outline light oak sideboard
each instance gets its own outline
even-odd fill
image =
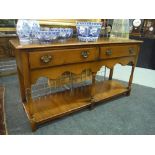
[[[18,76],[20,84],[20,90],[24,108],[32,127],[32,131],[35,131],[37,126],[48,121],[52,120],[71,113],[87,107],[93,108],[97,103],[109,100],[118,96],[123,95],[130,95],[131,87],[133,76],[134,71],[138,57],[141,41],[125,39],[107,39],[101,38],[96,42],[81,42],[76,39],[77,38],[73,38],[64,42],[58,42],[47,44],[42,44],[20,45],[18,40],[11,40],[10,42],[15,54],[17,63]],[[79,74],[85,69],[90,69],[92,77],[92,83],[89,85],[87,85],[82,89],[79,87],[74,88],[73,92],[75,93],[71,94],[70,90],[63,91],[48,95],[37,100],[33,100],[31,94],[31,88],[32,84],[35,84],[40,77],[46,77],[50,79],[56,79],[60,77],[63,73],[67,71],[75,74]],[[132,67],[130,78],[127,86],[117,81],[112,79],[114,67],[117,64],[126,65],[130,64]],[[96,82],[95,78],[97,71],[99,71],[102,66],[105,66],[110,69],[109,79],[101,82]]]

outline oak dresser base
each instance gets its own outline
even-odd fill
[[[40,44],[20,45],[18,40],[10,40],[12,50],[15,54],[16,58],[18,75],[20,86],[20,90],[24,108],[30,122],[32,130],[35,131],[38,126],[48,121],[53,120],[62,116],[67,115],[84,108],[89,107],[92,109],[97,103],[109,100],[118,96],[123,95],[129,96],[130,94],[133,77],[135,67],[137,62],[141,41],[127,39],[113,38],[106,39],[102,37],[95,42],[80,42],[75,37],[64,42],[59,42],[48,44]],[[38,79],[41,77],[45,77],[49,80],[59,79],[64,73],[68,72],[71,74],[79,75],[86,70],[90,70],[91,74],[91,79],[92,83],[89,85],[79,87],[72,90],[68,90],[52,94],[43,96],[37,99],[33,98],[32,91],[32,85],[36,84]],[[112,79],[114,70],[114,66],[117,64],[120,64],[124,66],[130,64],[131,66],[131,73],[129,79],[128,85],[126,86]],[[109,79],[102,82],[96,82],[95,77],[97,72],[101,69],[102,65],[110,69]]]

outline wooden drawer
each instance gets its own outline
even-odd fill
[[[100,48],[100,58],[102,59],[113,58],[118,57],[131,56],[136,55],[138,50],[137,45],[114,45],[112,46],[105,46]]]
[[[34,52],[30,52],[29,55],[30,64],[30,68],[34,69],[35,68],[39,68],[51,66],[61,65],[73,63],[78,63],[83,62],[92,61],[96,60],[99,56],[99,52],[97,48],[77,48],[79,49],[74,49],[56,50],[46,51]]]

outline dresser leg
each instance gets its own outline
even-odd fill
[[[89,109],[92,110],[94,109],[94,106],[91,104]]]
[[[26,95],[25,91],[24,82],[22,74],[21,75],[19,68],[18,70],[18,66],[17,69],[18,77],[20,85],[20,90],[22,102],[26,102]]]
[[[30,120],[32,132],[35,132],[37,128],[36,122],[32,119]]]
[[[131,90],[129,90],[126,94],[126,96],[130,96],[131,92]]]
[[[114,68],[111,68],[110,71],[109,76],[109,80],[112,80],[113,74],[113,72]]]
[[[91,94],[91,98],[93,98],[95,94],[95,81],[96,73],[92,73],[92,85]]]
[[[131,73],[129,80],[128,87],[128,91],[126,95],[129,96],[131,92],[131,87],[133,79],[133,77],[135,66],[136,65],[132,64],[132,68]]]
[[[90,102],[91,103],[90,106],[90,110],[93,110],[94,108],[94,106],[95,102],[93,97],[91,97]]]
[[[95,87],[95,81],[96,73],[94,71],[92,74],[92,82],[91,93],[90,104],[91,102],[90,106],[90,110],[94,109],[94,105],[95,101],[94,103],[95,90],[96,92]]]

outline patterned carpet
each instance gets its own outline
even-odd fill
[[[5,101],[7,126],[8,130],[8,134],[22,134],[30,135],[34,134],[39,135],[86,135],[90,134],[93,135],[137,135],[146,134],[150,135],[155,134],[155,89],[139,85],[133,84],[131,96],[127,97],[123,97],[116,100],[111,101],[106,104],[101,104],[97,106],[91,111],[86,109],[71,115],[49,123],[39,128],[36,132],[32,132],[27,118],[25,113],[22,107],[21,100],[19,94],[19,89],[18,80],[16,75],[13,76],[0,78],[1,82],[5,85],[6,89]]]
[[[0,76],[11,75],[18,73],[17,72],[16,66],[16,62],[15,58],[9,58],[7,59],[2,60],[1,58],[0,63]]]

